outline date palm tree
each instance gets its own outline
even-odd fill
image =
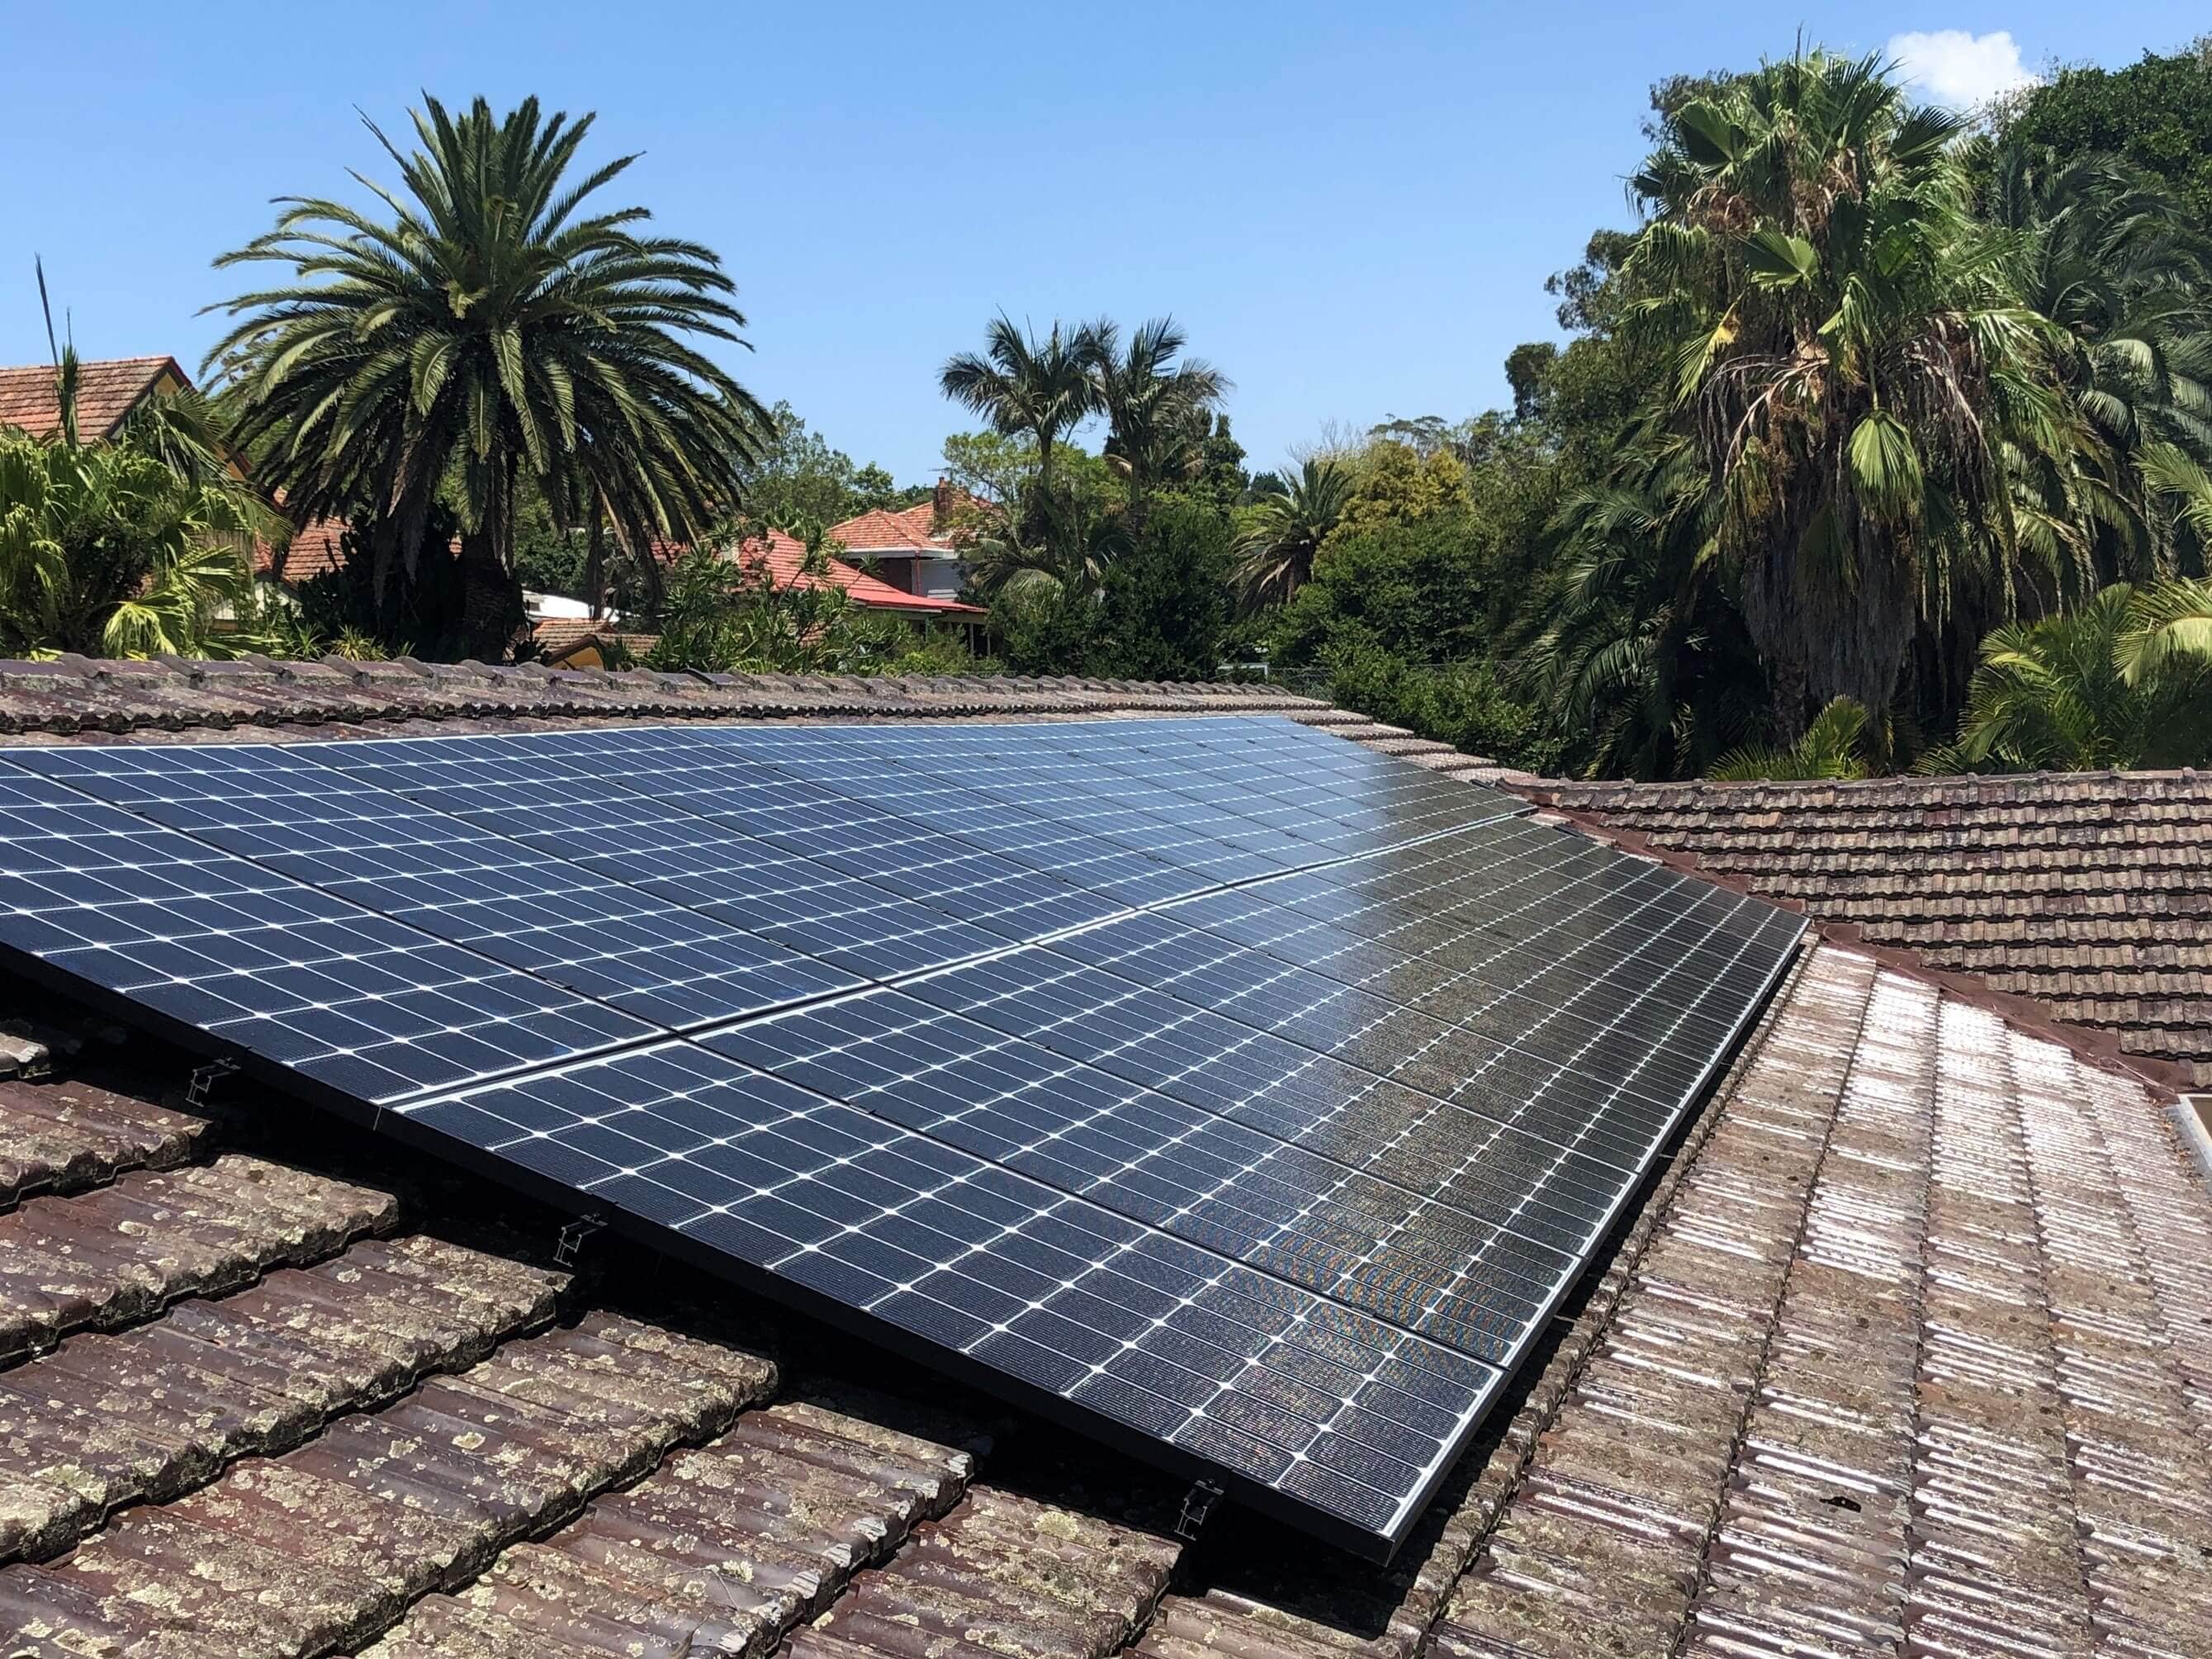
[[[1233,578],[1246,608],[1255,611],[1286,601],[1311,578],[1316,552],[1340,520],[1351,491],[1352,476],[1334,459],[1308,458],[1291,479],[1274,479],[1274,488],[1261,494],[1255,505],[1251,525],[1239,541]]]
[[[2179,580],[2142,588],[2118,582],[2105,587],[2078,609],[2027,625],[1997,629],[1985,638],[1958,742],[1923,757],[1921,769],[1936,771],[2124,769],[2203,765],[2212,761],[2212,582]]]
[[[959,353],[945,362],[939,377],[944,395],[987,419],[1003,435],[1030,434],[1038,444],[1037,493],[1050,496],[1054,447],[1067,432],[1098,410],[1097,391],[1089,372],[1092,345],[1085,329],[1065,331],[1057,320],[1042,340],[1001,314],[987,325],[985,351]]]
[[[738,507],[744,466],[757,457],[767,418],[751,395],[693,342],[693,336],[743,345],[733,285],[714,252],[694,242],[645,234],[643,207],[593,210],[593,200],[637,158],[622,155],[578,177],[570,173],[593,118],[543,117],[534,98],[500,118],[481,97],[457,114],[426,94],[410,153],[367,124],[399,174],[393,188],[356,176],[380,206],[366,210],[321,198],[286,198],[274,229],[217,261],[218,266],[276,264],[290,279],[217,307],[240,320],[209,355],[240,408],[235,440],[257,455],[257,475],[301,516],[371,509],[377,590],[417,567],[434,500],[444,492],[461,524],[465,631],[473,651],[499,653],[520,612],[513,568],[518,485],[528,476],[552,502],[592,501],[638,555],[655,540],[696,541]]]

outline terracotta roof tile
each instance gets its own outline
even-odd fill
[[[185,386],[191,383],[172,356],[157,356],[80,362],[77,393],[77,423],[80,440],[89,441],[112,436],[125,417],[167,374]],[[14,426],[40,438],[58,434],[61,427],[55,368],[44,364],[0,368],[0,426]]]
[[[956,601],[904,592],[834,557],[828,559],[825,577],[818,578],[803,569],[806,554],[805,544],[781,532],[771,532],[765,541],[750,541],[739,547],[738,556],[750,566],[766,568],[776,587],[811,586],[823,580],[843,589],[853,602],[870,609],[923,616],[982,616],[983,609]]]
[[[1814,917],[1856,925],[1866,940],[1910,950],[1931,964],[1980,977],[1998,989],[2069,1007],[2067,1017],[2111,1030],[2128,1051],[2187,1066],[2203,1086],[2212,1083],[2212,775],[2182,771],[1729,785],[1528,783],[1537,799],[1684,854],[1767,895],[1800,900]],[[2104,994],[2094,1012],[2075,998],[2086,976]]]

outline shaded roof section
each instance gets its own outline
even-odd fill
[[[592,654],[591,666],[599,665],[601,649],[613,643],[641,659],[658,643],[658,635],[622,629],[612,623],[586,618],[549,617],[536,619],[532,627],[532,639],[547,664],[560,664],[588,650]]]
[[[346,520],[333,515],[312,520],[296,529],[290,541],[280,550],[257,540],[253,552],[255,575],[294,586],[343,568],[346,561],[342,539],[349,526]]]
[[[1980,978],[1996,990],[2034,999],[2060,1019],[2112,1033],[2130,1054],[2185,1066],[2199,1086],[2212,1087],[2212,775],[2183,771],[1735,784],[1522,784],[1522,793],[1686,854],[1767,896],[1800,900],[1815,918],[1853,925],[1868,941],[1911,950],[1924,963]]]
[[[80,362],[77,393],[77,424],[80,439],[88,441],[111,437],[141,401],[163,386],[189,386],[191,381],[172,356],[157,356]],[[56,371],[50,364],[0,368],[0,426],[15,426],[40,439],[56,435],[61,426]]]
[[[2139,1082],[1864,951],[1826,943],[1810,950],[1521,1389],[1387,1573],[1241,1515],[1176,1539],[1182,1492],[1119,1459],[615,1243],[565,1268],[544,1216],[490,1188],[243,1094],[191,1112],[173,1103],[190,1061],[38,1006],[39,1028],[84,1042],[79,1080],[0,1081],[1,1354],[9,1433],[0,1438],[0,1632],[27,1655],[357,1652],[392,1659],[789,1651],[795,1659],[973,1659],[1022,1653],[1162,1659],[1513,1659],[1659,1653],[2199,1653],[2211,1649],[2212,1197],[2165,1107]],[[251,736],[524,727],[568,719],[1024,716],[1273,708],[1455,776],[1488,770],[1436,744],[1266,689],[1044,682],[789,681],[368,665],[196,676],[172,666],[70,664],[0,669],[0,716],[61,741],[173,741]]]

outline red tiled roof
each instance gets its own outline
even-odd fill
[[[980,616],[988,614],[982,608],[953,600],[903,592],[842,561],[832,557],[827,562],[826,580],[844,590],[854,603],[872,609],[915,615]],[[802,568],[807,553],[804,544],[783,532],[770,532],[766,543],[749,541],[739,550],[739,556],[749,567],[765,565],[772,582],[779,587],[816,585],[816,579]]]
[[[316,519],[298,528],[287,547],[278,550],[257,543],[254,556],[255,575],[295,585],[343,567],[344,558],[341,539],[347,527],[347,521],[336,516]]]
[[[172,356],[156,356],[81,362],[77,393],[77,428],[82,441],[107,438],[166,375],[187,386],[191,382]],[[44,364],[0,368],[0,426],[15,426],[40,439],[58,433],[61,424],[54,368]]]

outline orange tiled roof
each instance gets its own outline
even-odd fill
[[[898,514],[884,509],[872,509],[831,527],[828,535],[853,553],[915,550],[951,553],[951,543],[934,535],[933,510],[927,503]]]
[[[985,615],[984,609],[957,601],[904,592],[839,560],[830,558],[825,579],[843,589],[854,602],[869,608],[915,615]],[[802,569],[806,550],[804,544],[781,531],[771,532],[766,542],[749,541],[739,550],[739,557],[749,565],[765,564],[772,581],[776,586],[815,586],[816,579]]]
[[[343,567],[344,557],[341,538],[347,526],[344,520],[332,516],[313,520],[298,528],[288,546],[279,550],[262,543],[256,545],[254,556],[255,575],[295,585]]]
[[[185,386],[191,383],[173,356],[155,356],[81,362],[77,393],[78,433],[82,441],[111,437],[132,410],[167,375]],[[0,368],[0,426],[15,426],[36,437],[46,438],[59,431],[60,417],[54,368],[43,365]]]

